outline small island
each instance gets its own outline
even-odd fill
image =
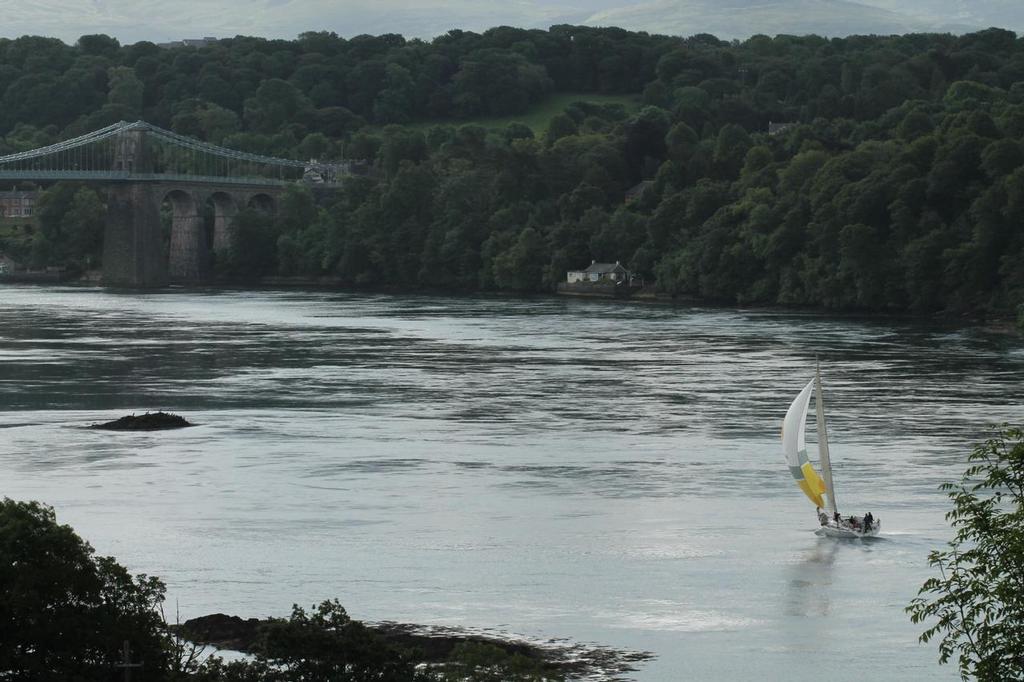
[[[159,411],[154,413],[147,412],[142,415],[128,415],[115,420],[99,424],[93,424],[89,428],[95,429],[129,431],[150,431],[182,428],[194,425],[179,415]]]

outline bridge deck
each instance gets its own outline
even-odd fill
[[[134,173],[126,171],[86,171],[64,170],[55,171],[37,170],[0,170],[0,180],[41,181],[72,181],[114,183],[134,183],[139,182],[200,184],[267,187],[281,187],[301,182],[300,180],[268,178],[255,176],[238,177],[190,175],[191,174]],[[308,183],[312,186],[321,187],[341,187],[340,181],[332,183]]]

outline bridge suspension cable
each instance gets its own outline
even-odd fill
[[[86,134],[81,136],[36,149],[15,153],[0,157],[0,165],[42,157],[106,139],[118,133],[126,127],[123,121]]]
[[[0,157],[0,179],[29,180],[144,180],[173,179],[200,182],[204,181],[281,184],[305,179],[317,183],[332,183],[351,173],[352,165],[348,162],[326,163],[288,159],[235,150],[194,139],[142,121],[122,122],[47,146]]]

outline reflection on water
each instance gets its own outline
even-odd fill
[[[792,616],[807,617],[819,617],[828,616],[831,610],[831,597],[834,571],[833,570],[837,555],[843,549],[843,544],[830,538],[820,538],[791,568],[791,575],[788,582],[790,588],[787,594],[787,613]]]
[[[446,298],[287,292],[172,291],[142,294],[66,288],[4,287],[0,307],[0,493],[48,501],[102,552],[115,554],[134,570],[162,575],[185,617],[219,610],[251,616],[285,613],[290,605],[336,596],[359,618],[498,629],[539,638],[559,637],[656,652],[636,680],[819,679],[826,659],[831,680],[949,678],[901,610],[928,573],[925,558],[947,535],[938,483],[958,476],[970,446],[991,422],[1020,421],[1019,387],[1024,376],[1024,346],[1014,337],[893,319],[833,318],[809,314],[634,305],[554,299]],[[812,373],[815,356],[821,357],[837,486],[843,501],[883,517],[886,543],[843,543],[813,536],[816,518],[788,475],[776,442],[781,416]],[[199,426],[172,434],[110,434],[81,428],[90,423],[149,408],[183,412]]]

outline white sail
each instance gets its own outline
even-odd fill
[[[784,452],[789,466],[799,468],[803,463],[802,459],[806,462],[806,457],[801,458],[800,452],[806,453],[805,430],[805,423],[814,384],[813,379],[799,394],[788,409],[783,425],[782,439]]]
[[[827,429],[824,414],[824,409],[820,373],[820,368],[817,368],[815,380],[816,390],[816,410],[819,454],[821,467],[824,480],[829,511],[834,515],[837,511],[837,506],[829,451]]]
[[[816,506],[825,507],[822,495],[825,489],[825,484],[813,467],[807,455],[805,436],[806,419],[810,400],[815,381],[813,378],[804,388],[790,406],[783,423],[782,434],[783,450],[791,473],[801,489]]]

